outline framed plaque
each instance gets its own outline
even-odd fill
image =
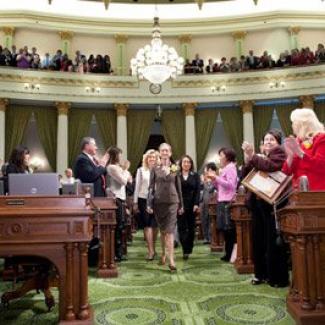
[[[254,169],[243,179],[242,183],[245,187],[262,199],[271,204],[274,204],[281,194],[287,187],[290,182],[291,182],[292,176],[288,176],[280,171],[274,172],[265,172]]]

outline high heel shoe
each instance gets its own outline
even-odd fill
[[[158,263],[158,265],[165,265],[166,263],[166,257],[160,257],[160,259]]]
[[[152,256],[148,255],[146,259],[148,261],[153,261],[155,258],[156,254],[155,252]]]
[[[169,264],[168,266],[171,272],[174,273],[172,272],[177,272],[177,269],[175,265],[173,265]]]

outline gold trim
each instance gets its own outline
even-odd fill
[[[288,31],[290,35],[298,35],[301,30],[301,27],[299,26],[290,26],[289,28],[288,26]]]
[[[66,40],[71,41],[74,35],[75,34],[71,31],[60,31],[59,34],[61,38],[61,40]]]
[[[184,35],[180,35],[178,38],[180,43],[182,44],[187,43],[191,43],[192,39],[192,35],[190,34],[182,34]]]
[[[9,104],[9,100],[4,98],[0,98],[0,111],[5,112],[8,107]]]
[[[15,32],[15,27],[5,26],[3,27],[2,28],[3,33],[4,31],[5,36],[14,36]]]
[[[182,105],[184,112],[185,116],[194,116],[195,114],[195,110],[197,106],[197,103],[185,103]]]
[[[248,100],[243,100],[245,101],[240,101],[240,106],[242,110],[243,114],[248,113],[253,113],[253,111],[254,101]]]
[[[114,36],[116,43],[126,43],[128,39],[128,35],[124,34],[118,34],[114,35]]]
[[[315,97],[312,95],[304,95],[299,97],[300,103],[303,109],[304,108],[312,108],[313,110],[314,106],[314,103]]]
[[[71,103],[69,102],[56,102],[55,105],[57,107],[58,115],[68,115],[69,111],[71,107]]]
[[[126,104],[114,104],[114,106],[115,110],[116,108],[117,116],[126,116],[127,114],[128,106],[130,105]]]
[[[236,31],[232,33],[232,38],[233,36],[234,40],[243,39],[246,37],[247,33],[247,31]]]

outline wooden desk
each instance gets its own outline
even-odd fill
[[[116,217],[116,211],[117,207],[114,199],[105,198],[101,197],[95,197],[91,199],[91,202],[95,212],[94,221],[94,232],[96,236],[99,231],[99,236],[101,243],[99,254],[99,260],[97,273],[98,277],[103,278],[118,277],[118,272],[117,267],[115,261],[115,239]],[[97,213],[101,216],[98,222],[98,217]]]
[[[217,207],[216,199],[215,197],[211,197],[209,203],[209,210],[210,226],[211,238],[211,242],[210,246],[211,252],[222,252],[224,249],[224,241],[222,232],[220,232],[217,228],[217,211],[216,213]]]
[[[0,257],[35,256],[43,258],[51,262],[55,267],[58,275],[59,299],[59,318],[60,324],[92,324],[93,316],[88,301],[88,269],[87,246],[92,236],[92,224],[91,217],[93,212],[85,207],[85,199],[74,197],[44,197],[31,196],[27,197],[17,196],[1,196],[0,201]]]
[[[237,256],[236,260],[234,264],[235,268],[239,274],[253,273],[254,271],[253,255],[252,246],[252,220],[251,215],[245,204],[245,195],[237,194],[235,202],[231,206],[231,217],[234,222],[236,227],[237,245]]]
[[[287,299],[287,308],[290,313],[298,324],[311,325],[316,325],[325,324],[325,219],[325,192],[296,192],[291,196],[289,205],[278,212],[281,230],[289,241],[292,255],[292,284]]]

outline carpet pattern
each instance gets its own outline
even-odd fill
[[[234,325],[238,324],[257,325],[267,324],[282,325],[293,325],[294,321],[287,313],[285,305],[285,297],[288,289],[275,289],[266,285],[254,286],[250,284],[251,275],[238,275],[232,265],[219,261],[220,254],[211,254],[209,248],[200,243],[196,244],[193,254],[188,261],[182,261],[181,256],[181,249],[177,249],[176,257],[178,272],[171,275],[166,266],[157,266],[157,260],[150,262],[145,261],[145,247],[142,234],[138,232],[129,248],[129,260],[119,265],[119,277],[114,279],[96,279],[94,268],[89,271],[89,296],[90,302],[95,312],[95,324],[104,325],[132,325],[153,324],[190,325]],[[12,302],[7,310],[0,306],[0,324],[13,325],[44,325],[57,324],[58,314],[57,304],[51,312],[47,312],[42,295],[32,293],[22,299]],[[0,294],[5,290],[10,287],[10,283],[2,283],[0,285]],[[53,290],[56,300],[59,292]]]

